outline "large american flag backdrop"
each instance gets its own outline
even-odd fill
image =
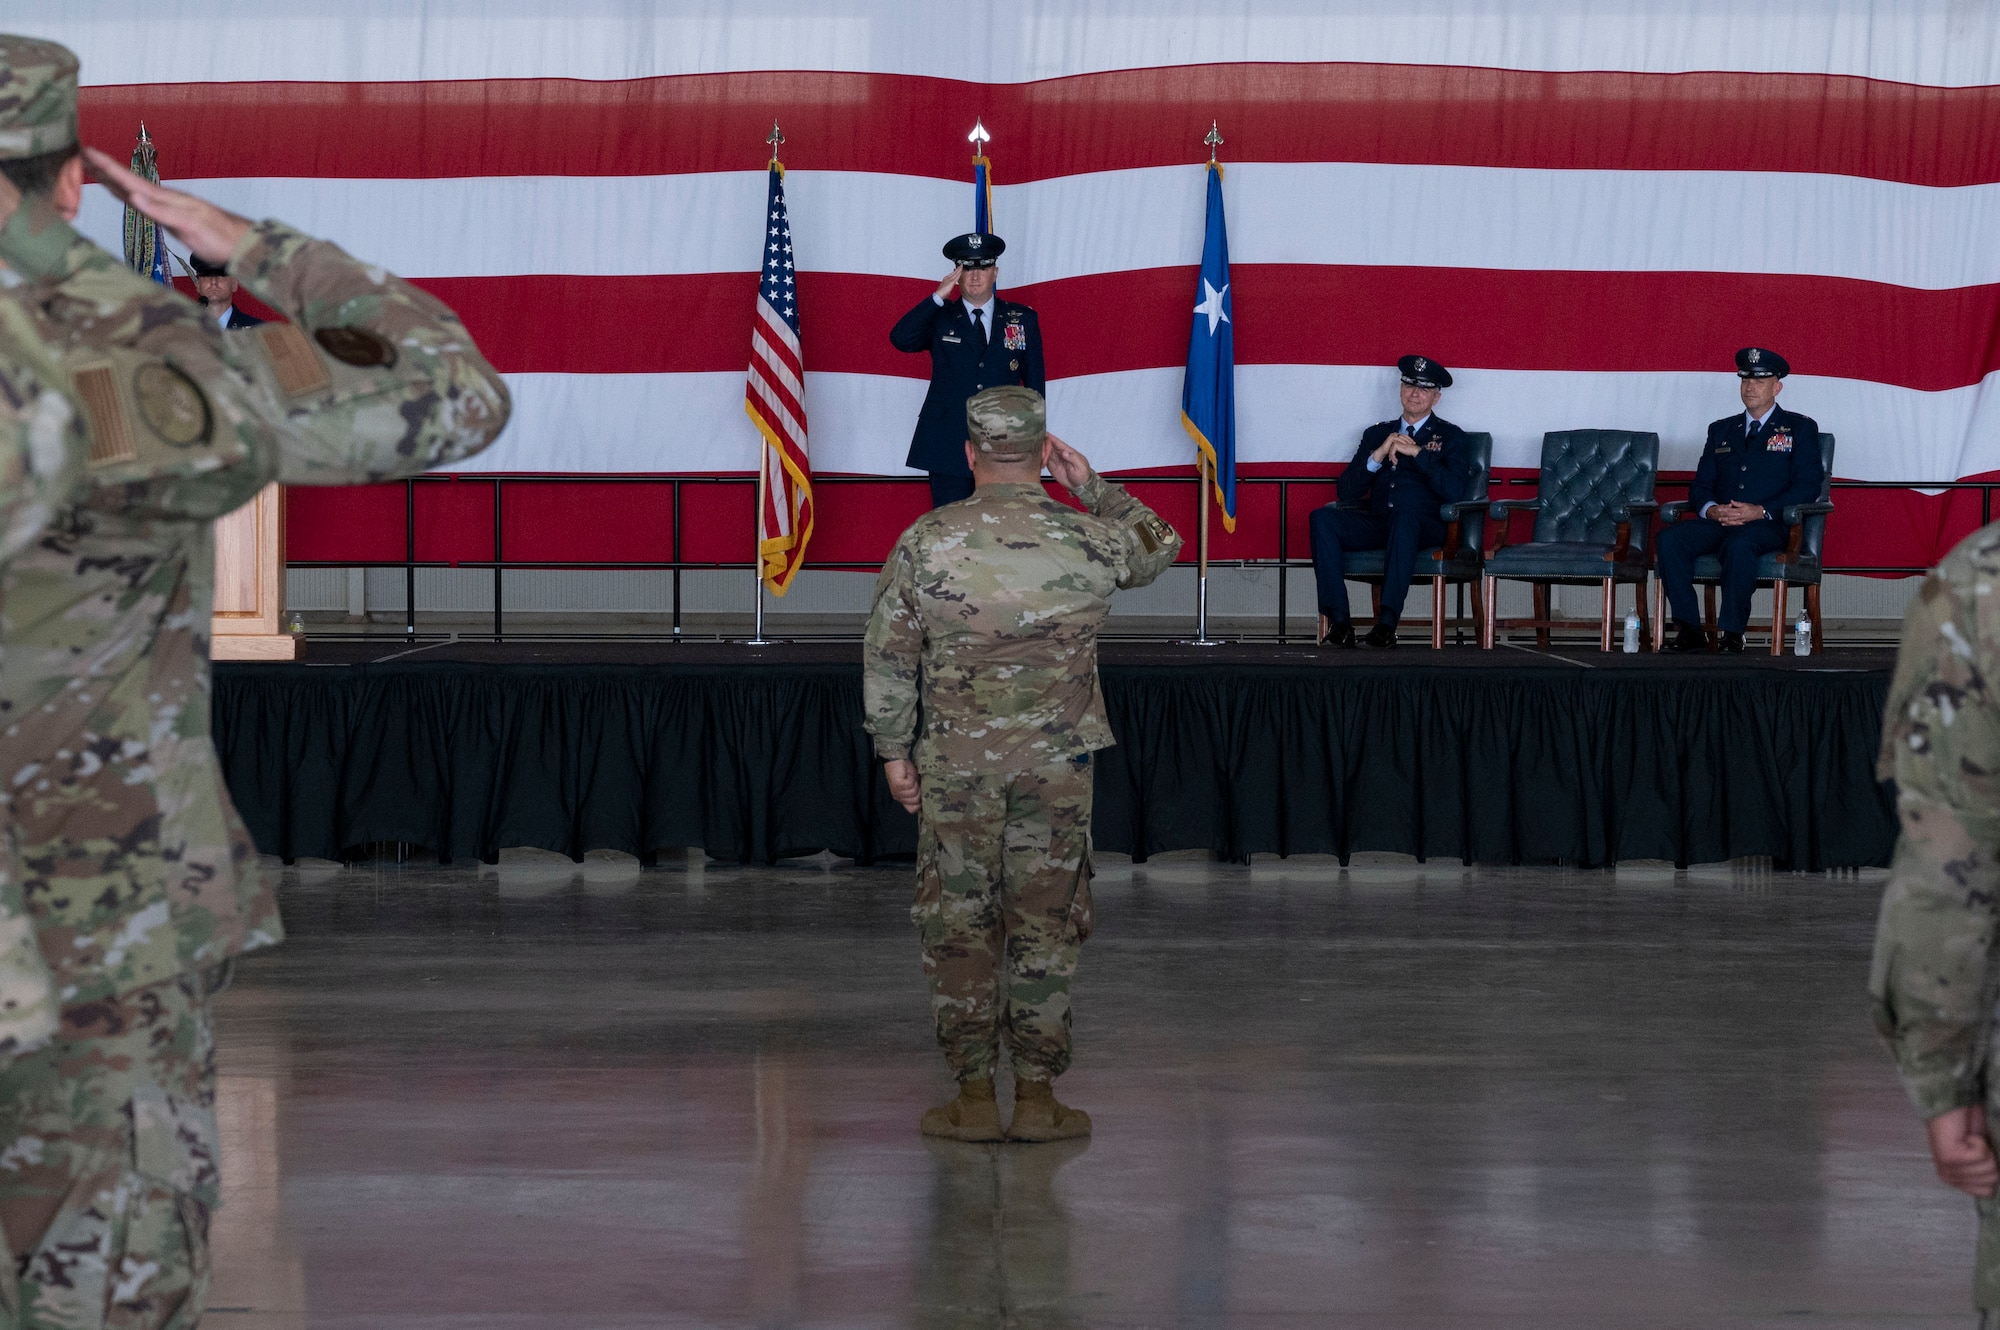
[[[1054,427],[1106,470],[1191,469],[1193,449],[1179,421],[1182,367],[1202,240],[1205,132],[1221,124],[1231,242],[1241,474],[1329,470],[1350,455],[1360,428],[1393,412],[1393,358],[1419,350],[1456,371],[1443,413],[1494,436],[1499,467],[1532,469],[1544,429],[1593,426],[1657,429],[1669,472],[1693,467],[1705,423],[1737,407],[1729,357],[1746,343],[1779,348],[1795,367],[1783,400],[1839,435],[1841,478],[1938,482],[2000,472],[2000,412],[1987,388],[2000,354],[2000,7],[1949,0],[1632,0],[1592,6],[1520,0],[1012,0],[1005,4],[862,0],[584,0],[576,5],[390,0],[108,0],[68,6],[6,2],[5,25],[69,42],[82,56],[84,137],[121,154],[145,120],[165,177],[251,216],[280,216],[419,281],[456,307],[515,391],[514,423],[468,472],[752,474],[759,440],[742,406],[772,121],[783,122],[815,472],[899,476],[927,365],[890,348],[888,327],[943,274],[940,243],[971,224],[969,127],[990,129],[1003,292],[1041,310]],[[554,480],[508,489],[505,544],[509,559],[668,558],[665,488]],[[1977,521],[1976,496],[1845,492],[1829,538],[1836,563],[1929,562]],[[402,495],[382,490],[293,497],[294,558],[402,558]],[[924,499],[913,486],[823,487],[812,559],[876,559]],[[492,487],[471,478],[420,489],[419,558],[491,558]],[[682,557],[751,558],[751,486],[696,504]],[[1275,554],[1277,498],[1252,484],[1218,558]],[[85,229],[112,238],[118,212],[92,188]],[[1191,521],[1194,489],[1180,486],[1168,513]]]

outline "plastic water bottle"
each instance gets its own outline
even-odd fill
[[[1623,628],[1623,652],[1635,655],[1640,649],[1640,620],[1635,611],[1625,616]]]
[[[290,619],[287,630],[294,638],[301,639],[305,636],[305,626],[301,612],[294,611]]]
[[[1793,649],[1796,656],[1808,656],[1812,654],[1813,636],[1812,621],[1802,612],[1795,624]]]

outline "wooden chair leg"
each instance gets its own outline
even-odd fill
[[[1495,577],[1484,575],[1481,580],[1482,592],[1479,617],[1479,644],[1482,649],[1491,650],[1495,647],[1497,598]]]
[[[1784,626],[1787,596],[1787,582],[1782,578],[1778,578],[1773,581],[1772,594],[1773,603],[1772,634],[1770,653],[1773,657],[1781,655],[1785,634]]]
[[[1475,640],[1489,646],[1491,642],[1485,642],[1481,634],[1485,621],[1487,599],[1486,592],[1486,584],[1490,579],[1470,579],[1472,606],[1476,624],[1483,626],[1475,628]]]
[[[1446,603],[1446,580],[1441,576],[1435,576],[1431,578],[1432,586],[1432,646],[1434,650],[1442,650],[1444,643]]]
[[[1600,620],[1600,652],[1609,653],[1612,649],[1612,620],[1615,609],[1616,594],[1614,578],[1607,577],[1602,580],[1602,590]]]
[[[1717,645],[1719,638],[1716,623],[1716,603],[1717,589],[1712,583],[1703,587],[1703,628],[1705,636],[1711,649]]]
[[[1662,652],[1664,646],[1665,612],[1664,586],[1655,575],[1650,582],[1653,616],[1652,649],[1657,654]]]
[[[1533,583],[1533,593],[1534,617],[1536,621],[1536,638],[1538,647],[1546,649],[1551,645],[1550,631],[1549,627],[1551,591],[1550,584],[1543,582]]]
[[[1812,654],[1817,655],[1823,651],[1825,630],[1820,605],[1820,584],[1808,583],[1805,589],[1806,606],[1812,632]]]

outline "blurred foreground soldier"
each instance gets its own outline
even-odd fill
[[[362,483],[413,473],[478,452],[505,424],[509,397],[454,315],[433,298],[275,220],[256,224],[133,175],[103,153],[86,152],[96,177],[207,261],[220,265],[291,322],[227,334],[190,300],[133,272],[71,229],[85,177],[76,137],[74,56],[49,42],[0,36],[0,260],[6,281],[0,297],[32,320],[43,345],[60,356],[87,418],[88,456],[78,494],[0,580],[0,772],[12,796],[27,908],[62,1004],[53,1044],[0,1070],[0,1224],[14,1259],[0,1263],[0,1295],[19,1326],[57,1328],[194,1326],[207,1296],[207,1220],[219,1194],[210,1000],[226,983],[232,958],[283,936],[274,896],[257,875],[254,848],[230,804],[210,737],[207,653],[213,582],[212,523],[271,483]]]
[[[235,308],[234,300],[241,284],[228,273],[225,265],[207,260],[195,254],[190,263],[198,300],[224,330],[237,330],[261,326],[265,321]]]
[[[1925,581],[1906,618],[1898,664],[1888,698],[1878,776],[1896,781],[1901,829],[1878,923],[1871,982],[1876,1025],[1890,1043],[1906,1088],[1926,1123],[1929,1145],[1940,1180],[1977,1198],[1979,1229],[1973,1299],[1988,1330],[2000,1330],[2000,1178],[1988,1118],[2000,1098],[2000,1078],[1994,1074],[1996,921],[2000,921],[2000,673],[2000,629],[1991,608],[2000,591],[2000,524],[1985,527],[1960,544]]]
[[[66,391],[67,375],[42,345],[24,310],[0,299],[0,566],[39,536],[68,498],[80,473],[86,446],[82,411]],[[23,896],[11,815],[0,810],[0,1067],[45,1044],[56,1031],[59,1007],[53,978],[44,960]]]
[[[976,231],[951,239],[942,251],[955,264],[936,289],[899,320],[889,335],[893,346],[907,353],[929,352],[932,364],[930,382],[905,464],[929,472],[933,508],[961,500],[973,493],[974,480],[963,458],[965,404],[972,395],[992,386],[1016,384],[1044,393],[1045,377],[1042,342],[1036,312],[1030,307],[996,297],[997,263],[1006,246],[1001,237]]]
[[[1070,986],[1080,946],[1090,933],[1091,752],[1112,745],[1096,671],[1096,639],[1114,589],[1147,585],[1171,565],[1182,543],[1173,529],[1121,487],[1095,474],[1085,458],[1046,432],[1044,399],[1030,388],[984,390],[966,403],[966,458],[977,484],[972,498],[920,517],[898,540],[878,583],[863,656],[865,720],[895,799],[920,818],[915,918],[940,1042],[960,1088],[958,1098],[923,1115],[923,1133],[969,1141],[1044,1141],[1088,1135],[1089,1117],[1056,1101],[1050,1083],[1070,1065]],[[1015,1112],[1007,1129],[1000,1125],[993,1081],[1003,1038],[1016,1076]],[[1038,479],[1043,465],[1090,510],[1083,514],[1050,498]]]
[[[1399,360],[1401,416],[1365,429],[1355,454],[1337,480],[1338,502],[1313,511],[1309,526],[1319,602],[1319,642],[1327,647],[1395,647],[1396,629],[1408,597],[1418,549],[1442,544],[1448,535],[1440,506],[1464,499],[1471,477],[1463,430],[1433,413],[1452,377],[1447,369],[1428,357],[1408,354]],[[1351,621],[1342,557],[1345,552],[1386,550],[1379,618],[1365,639],[1357,640]]]
[[[1743,412],[1712,422],[1689,494],[1689,515],[1659,531],[1656,547],[1657,572],[1670,603],[1678,633],[1664,648],[1674,652],[1704,652],[1708,647],[1692,576],[1696,558],[1715,553],[1721,565],[1720,652],[1741,653],[1761,556],[1785,548],[1789,529],[1781,517],[1786,508],[1818,498],[1822,468],[1818,426],[1812,418],[1778,407],[1777,399],[1790,366],[1780,354],[1761,348],[1743,348],[1735,355]]]

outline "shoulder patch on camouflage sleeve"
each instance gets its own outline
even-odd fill
[[[1149,512],[1133,525],[1133,530],[1148,553],[1156,553],[1170,545],[1175,537],[1171,529],[1158,515]]]
[[[327,352],[343,363],[358,368],[393,368],[398,358],[396,348],[387,338],[366,328],[337,326],[318,329],[312,336]]]
[[[133,392],[140,416],[157,435],[170,445],[181,448],[192,447],[206,441],[212,424],[212,414],[207,400],[193,380],[172,364],[160,360],[141,364],[133,374]]]
[[[136,457],[130,420],[126,413],[115,366],[108,362],[79,367],[72,375],[78,397],[82,402],[91,427],[91,441],[87,463],[94,468],[130,461]]]
[[[267,324],[254,330],[261,342],[280,390],[289,396],[297,397],[321,391],[331,386],[331,376],[307,337],[295,324]]]

